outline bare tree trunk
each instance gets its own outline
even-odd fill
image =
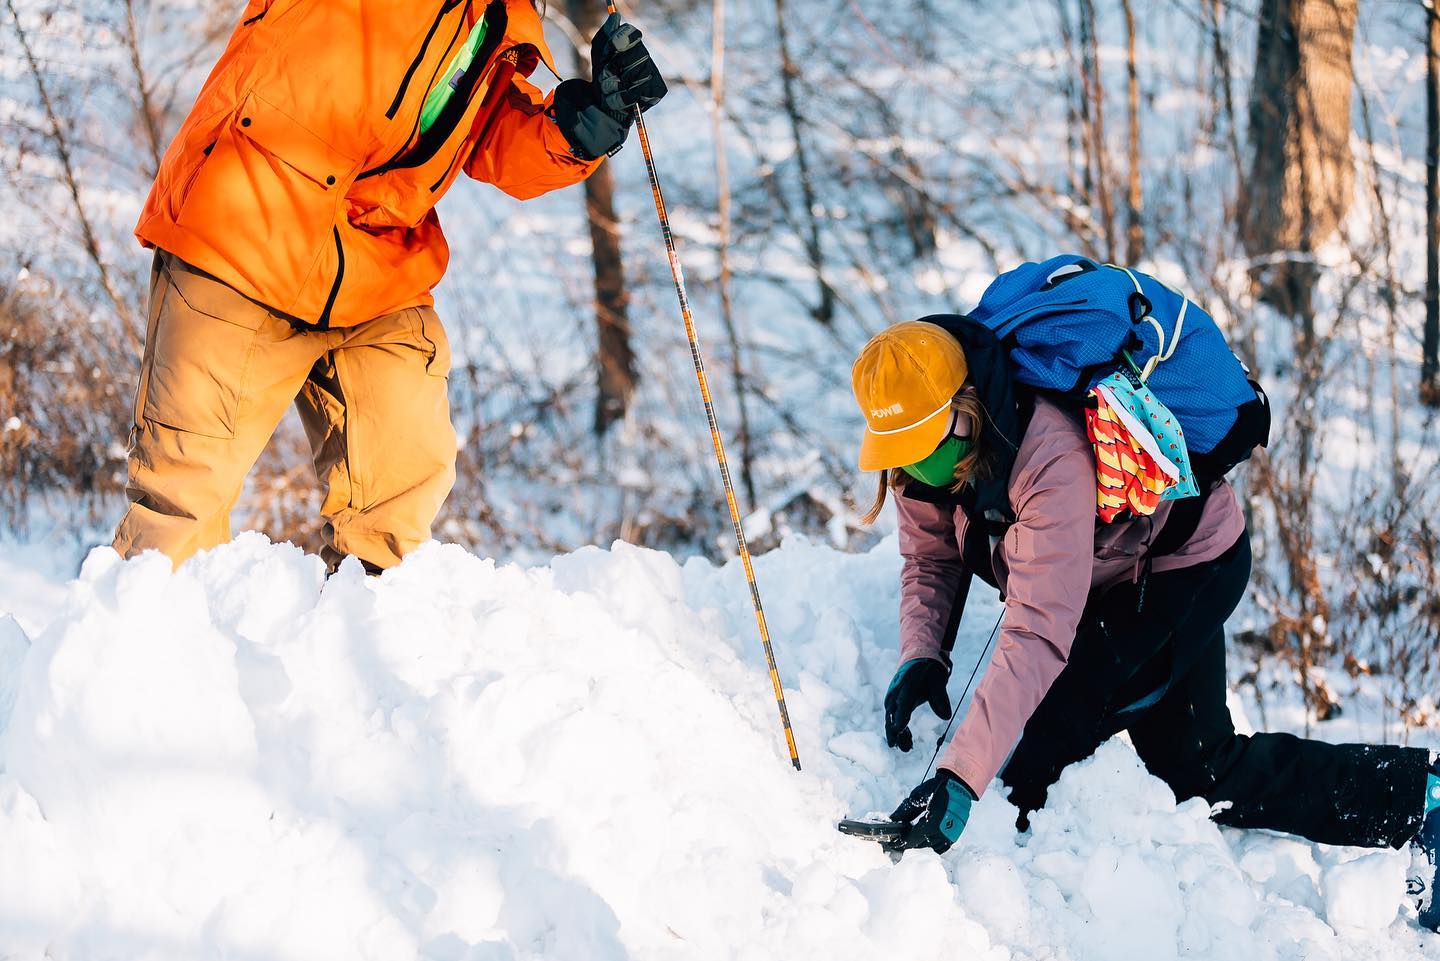
[[[1328,600],[1317,560],[1317,527],[1323,507],[1316,497],[1324,414],[1318,400],[1325,387],[1326,353],[1332,336],[1318,330],[1312,294],[1318,275],[1314,252],[1337,232],[1350,206],[1355,183],[1351,148],[1352,52],[1357,0],[1262,0],[1259,16],[1255,74],[1249,105],[1251,158],[1238,212],[1241,241],[1252,260],[1251,275],[1258,295],[1294,321],[1291,371],[1295,396],[1289,405],[1284,457],[1253,475],[1275,508],[1277,539],[1286,560],[1290,598],[1274,627],[1277,643],[1289,639],[1307,703],[1323,718],[1333,707],[1333,697],[1312,670],[1332,652]]]
[[[1338,229],[1350,206],[1353,190],[1353,164],[1350,147],[1350,111],[1353,76],[1351,62],[1357,0],[1263,0],[1259,17],[1255,77],[1250,100],[1251,168],[1241,209],[1241,238],[1250,257],[1270,260],[1254,273],[1260,296],[1292,316],[1307,315],[1315,274],[1312,253]]]
[[[1431,0],[1423,4],[1427,16],[1426,47],[1427,78],[1426,89],[1427,114],[1426,153],[1426,214],[1427,236],[1426,251],[1427,273],[1425,300],[1426,311],[1422,345],[1422,362],[1420,384],[1420,401],[1430,407],[1440,406],[1440,354],[1440,12]]]
[[[628,316],[629,297],[624,274],[619,227],[613,205],[614,183],[609,166],[602,165],[585,183],[586,210],[593,250],[598,344],[598,390],[594,420],[594,433],[602,437],[614,423],[624,419],[638,379]]]
[[[831,325],[834,316],[835,296],[825,276],[816,198],[811,177],[809,160],[802,132],[803,120],[800,112],[795,84],[799,69],[791,57],[785,21],[785,0],[775,0],[777,23],[777,36],[781,58],[781,73],[784,108],[792,129],[804,211],[804,221],[809,226],[805,242],[808,256],[815,272],[819,291],[819,302],[813,312],[816,320],[825,325]]]
[[[1226,140],[1238,180],[1243,168],[1242,154],[1238,133],[1237,112],[1234,101],[1233,73],[1230,52],[1225,31],[1227,6],[1223,0],[1208,0],[1206,8],[1211,29],[1212,47],[1226,128]]]
[[[1082,174],[1076,170],[1074,158],[1081,149],[1078,132],[1080,124],[1078,105],[1083,96],[1076,89],[1074,72],[1066,71],[1063,75],[1067,122],[1067,143],[1066,160],[1067,180],[1071,193],[1075,193],[1079,187]],[[1074,64],[1079,64],[1074,52],[1073,31],[1070,24],[1066,0],[1057,0],[1056,5],[1062,43],[1068,59]]]
[[[13,0],[5,0],[49,127],[48,135],[53,144],[81,231],[82,242],[87,255],[96,268],[101,285],[122,323],[132,347],[138,355],[142,347],[140,337],[130,322],[130,310],[114,281],[100,249],[99,241],[81,197],[78,177],[68,137],[61,122],[43,72],[36,57]]]
[[[1141,215],[1143,204],[1141,165],[1141,142],[1139,108],[1139,90],[1136,51],[1135,21],[1131,0],[1121,0],[1126,27],[1127,47],[1129,165],[1128,173],[1126,261],[1130,264],[1137,264],[1143,255],[1144,243]]]
[[[164,149],[161,131],[162,119],[153,100],[151,85],[142,61],[136,11],[134,0],[125,0],[126,30],[125,40],[136,84],[139,117],[146,140],[149,165],[146,176],[153,179],[158,173]]]
[[[1113,199],[1109,179],[1109,161],[1104,119],[1104,87],[1100,71],[1097,20],[1093,0],[1080,0],[1079,28],[1083,87],[1085,100],[1084,112],[1088,122],[1088,144],[1094,171],[1094,187],[1093,202],[1098,205],[1107,261],[1115,261],[1117,253]]]
[[[741,478],[749,504],[755,506],[756,496],[753,474],[753,453],[740,340],[734,317],[731,290],[732,269],[730,259],[731,215],[731,200],[725,140],[725,0],[712,0],[711,118],[715,157],[717,204],[719,271],[718,286],[722,320],[730,346],[732,382],[738,405],[740,468]]]
[[[591,239],[594,274],[597,338],[597,394],[593,425],[595,436],[604,436],[612,425],[625,418],[638,378],[628,315],[629,296],[625,279],[619,226],[614,207],[614,182],[609,164],[603,164],[584,181],[587,220]],[[569,16],[584,36],[589,37],[603,22],[604,6],[587,0],[567,0]],[[588,52],[577,48],[576,63],[588,74]]]

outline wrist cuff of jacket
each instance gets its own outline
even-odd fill
[[[902,662],[897,668],[888,688],[887,693],[894,690],[908,674],[927,663],[935,663],[940,665],[947,681],[951,670],[950,666],[943,658],[926,655],[921,655]]]
[[[917,658],[904,662],[899,666],[893,676],[887,689],[887,695],[895,690],[901,683],[905,676],[929,658]]]
[[[937,773],[955,782],[968,793],[972,801],[978,801],[978,793],[962,778],[957,774],[949,769],[944,767],[937,767]]]
[[[631,124],[630,116],[619,117],[602,107],[596,95],[593,84],[584,80],[572,79],[561,82],[555,90],[548,115],[557,125],[571,147],[571,155],[586,162],[615,154],[623,146]]]

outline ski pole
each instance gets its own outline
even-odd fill
[[[699,388],[710,431],[716,460],[721,477],[739,554],[743,567],[792,765],[798,771],[801,767],[793,731],[766,621],[723,443],[717,421],[684,279],[643,116],[639,105],[634,105],[634,121],[645,164],[682,318],[685,328]],[[617,14],[615,0],[606,0],[607,14]]]

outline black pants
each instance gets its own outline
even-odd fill
[[[1089,601],[1067,665],[1034,713],[1001,777],[1021,811],[1022,828],[1065,766],[1086,757],[1111,736],[1125,729],[1149,771],[1166,782],[1180,801],[1197,796],[1226,806],[1214,819],[1224,825],[1282,831],[1324,843],[1399,848],[1417,833],[1422,818],[1428,751],[1387,745],[1338,745],[1281,734],[1237,735],[1227,709],[1224,622],[1237,606],[1249,579],[1251,560],[1248,532],[1225,554],[1213,562],[1178,571],[1151,574],[1144,589],[1127,583]]]

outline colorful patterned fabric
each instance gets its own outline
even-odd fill
[[[1090,393],[1096,404],[1086,410],[1087,433],[1095,450],[1097,467],[1097,514],[1108,524],[1127,511],[1134,516],[1151,516],[1162,500],[1193,496],[1198,493],[1189,462],[1182,431],[1173,415],[1135,375],[1121,371],[1104,378]]]
[[[1190,462],[1189,441],[1179,421],[1167,406],[1158,399],[1151,389],[1130,370],[1124,369],[1106,378],[1096,388],[1106,392],[1118,415],[1126,420],[1132,434],[1143,442],[1155,445],[1149,449],[1155,457],[1170,462],[1178,471],[1175,485],[1166,491],[1163,499],[1175,500],[1198,495],[1200,491]]]

